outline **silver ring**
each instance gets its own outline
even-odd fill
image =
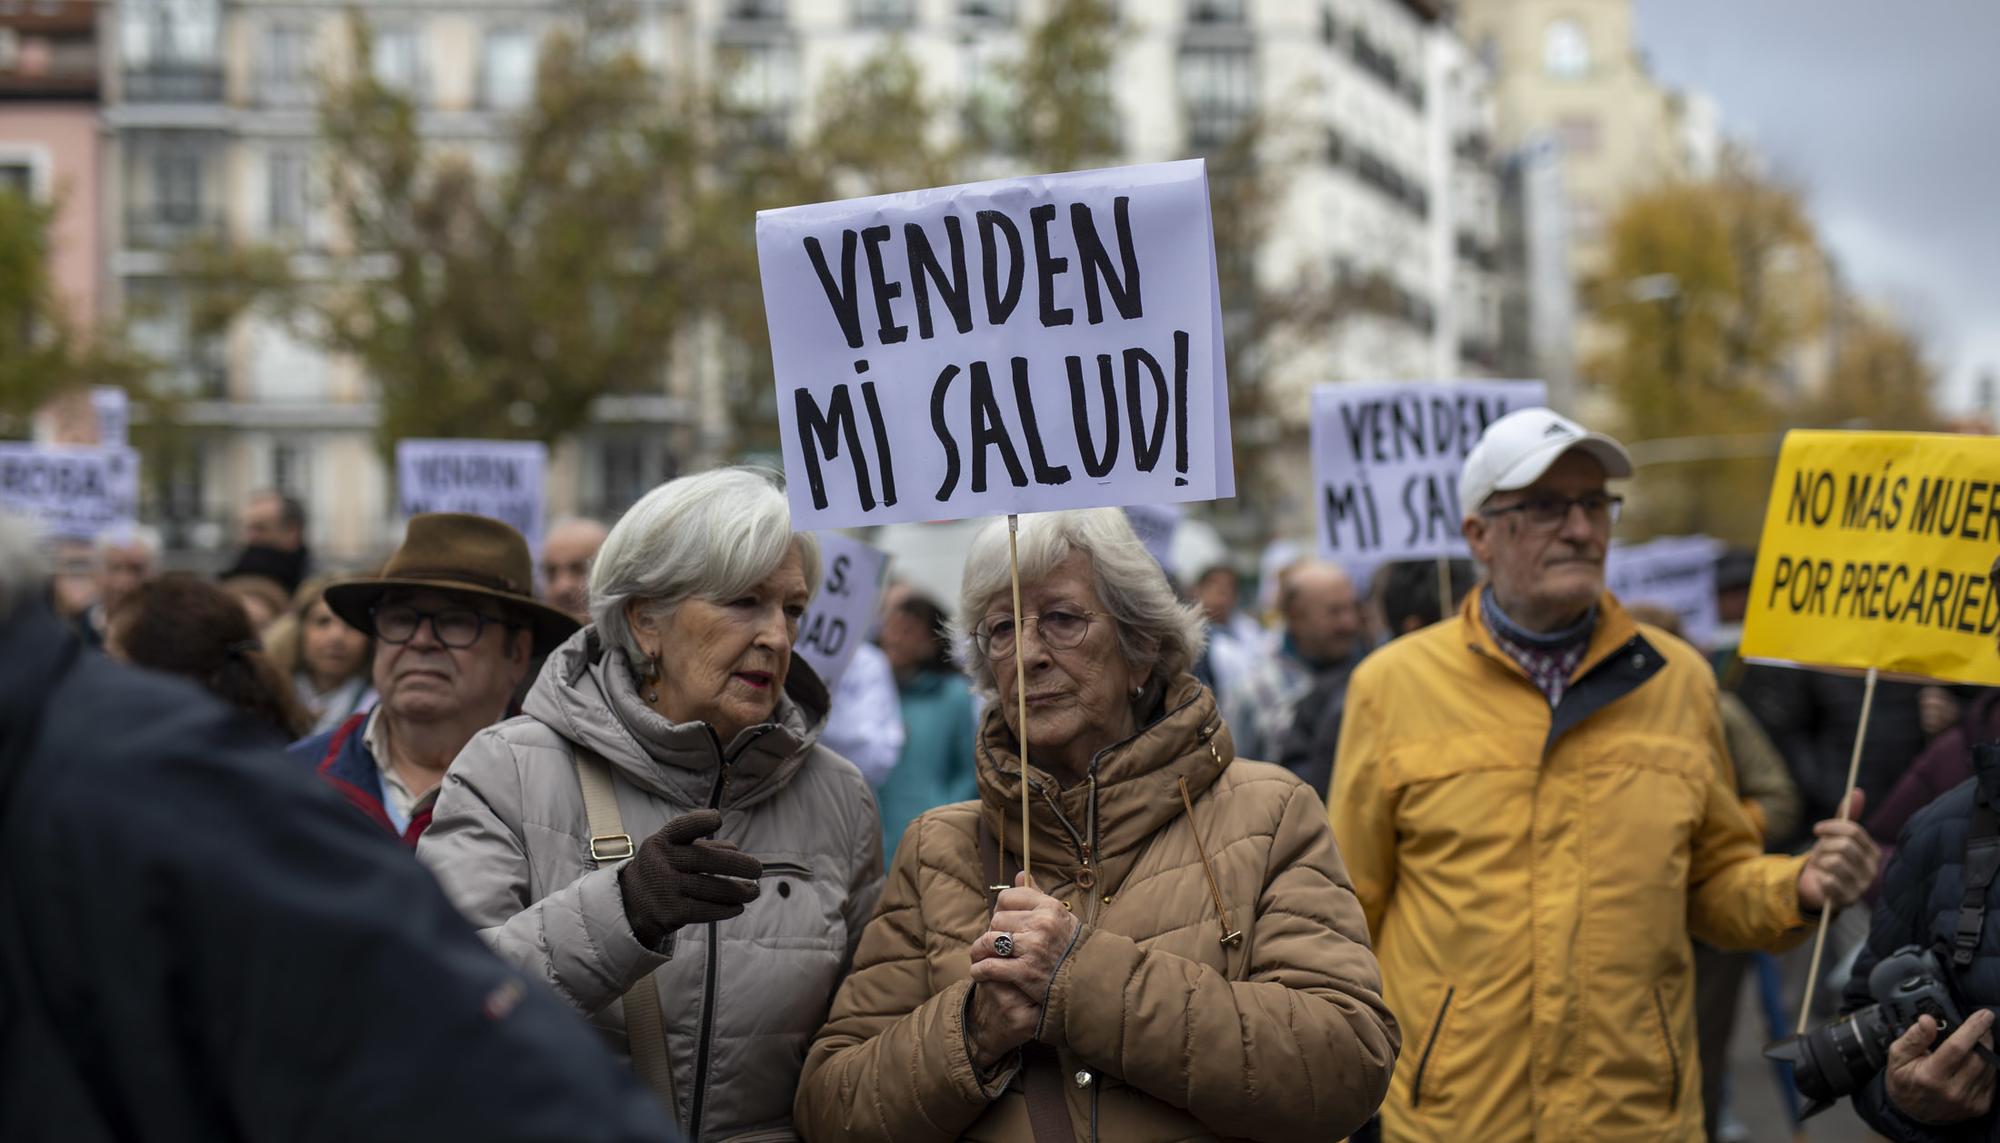
[[[994,950],[996,955],[1002,958],[1011,958],[1016,955],[1015,943],[1011,933],[1003,933],[994,939]]]

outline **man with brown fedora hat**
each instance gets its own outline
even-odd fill
[[[335,584],[325,591],[325,603],[341,620],[376,639],[372,679],[380,698],[375,709],[291,747],[291,753],[313,764],[319,775],[378,824],[413,848],[430,820],[432,803],[447,768],[474,733],[507,717],[510,700],[535,662],[580,628],[577,620],[534,599],[531,556],[522,534],[499,520],[468,514],[435,513],[412,516],[403,543],[377,577]]]

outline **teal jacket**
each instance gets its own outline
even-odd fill
[[[886,862],[892,860],[896,846],[909,823],[930,809],[976,797],[974,750],[977,728],[975,704],[966,679],[958,675],[927,671],[898,686],[906,736],[896,765],[877,792]]]

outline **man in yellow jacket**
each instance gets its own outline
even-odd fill
[[[1330,799],[1332,824],[1374,937],[1388,1001],[1406,1035],[1382,1118],[1385,1141],[1701,1141],[1703,1137],[1689,935],[1725,948],[1783,948],[1802,936],[1816,911],[1851,904],[1875,875],[1876,850],[1853,822],[1821,822],[1810,855],[1767,857],[1738,800],[1709,667],[1691,647],[1633,621],[1603,587],[1603,560],[1620,502],[1605,483],[1633,472],[1623,447],[1543,408],[1497,420],[1466,459],[1459,488],[1467,540],[1489,578],[1452,619],[1391,643],[1359,665],[1350,688]]]

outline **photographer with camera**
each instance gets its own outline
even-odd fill
[[[1834,1077],[1825,1094],[1836,1097],[1851,1089],[1857,1112],[1880,1133],[1899,1143],[1990,1139],[2000,1132],[2000,1119],[1994,1115],[1995,1069],[1992,1056],[1994,1004],[2000,1004],[2000,923],[1987,922],[2000,890],[2000,820],[2000,741],[1973,749],[1974,776],[1915,815],[1904,830],[1846,994],[1844,1010],[1863,1015],[1853,1023],[1860,1028],[1875,1004],[1888,1015],[1875,1029],[1828,1038],[1815,1070]],[[1940,1019],[1926,1004],[1900,1011],[1895,992],[1913,993],[1924,976],[1934,976],[1964,1020]],[[1935,949],[1935,971],[1898,971],[1888,960],[1916,962],[1913,951]],[[1800,1069],[1802,1091],[1816,1078]],[[1864,1083],[1858,1082],[1872,1064],[1880,1068]]]
[[[1990,920],[2000,885],[2000,742],[1988,742],[1972,747],[1973,777],[1942,795],[1908,821],[1885,875],[1867,941],[1854,967],[1842,1008],[1852,1016],[1807,1036],[1823,1060],[1845,1057],[1824,1068],[1800,1067],[1799,1087],[1833,1076],[1825,1099],[1852,1091],[1857,1112],[1879,1132],[1898,1143],[1997,1139],[2000,1131],[1994,1096],[2000,1058],[1993,1054],[1994,1005],[2000,1005],[2000,919]],[[1925,949],[1935,952],[1940,1003],[1905,1005],[1899,1001],[1924,987],[1923,972],[1900,972],[1892,962],[1908,963]],[[1822,1036],[1844,1026],[1862,1028],[1873,1010],[1889,1013],[1872,1034]],[[1996,559],[1988,583],[2000,582],[2000,559]],[[1943,1003],[1946,1018],[1931,1015]],[[1862,1082],[1871,1064],[1880,1070]]]

